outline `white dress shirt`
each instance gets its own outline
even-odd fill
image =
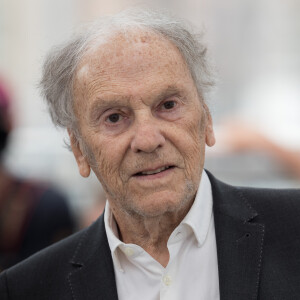
[[[119,300],[168,300],[219,300],[219,283],[215,232],[212,209],[212,194],[210,182],[206,173],[203,171],[201,182],[194,202],[189,212],[179,225],[172,233],[168,241],[167,245],[170,255],[170,259],[166,269],[139,246],[134,244],[126,244],[119,240],[117,226],[107,201],[105,213],[105,227],[112,255]]]

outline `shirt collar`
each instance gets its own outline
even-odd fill
[[[189,226],[192,230],[197,241],[199,247],[201,247],[204,243],[207,235],[212,214],[212,196],[211,185],[208,177],[205,171],[203,170],[201,179],[198,190],[196,195],[195,200],[190,210],[178,227],[183,226]],[[117,256],[117,249],[121,246],[125,247],[125,244],[119,239],[119,235],[116,223],[108,202],[107,200],[104,215],[105,228],[109,245],[112,255],[112,256],[120,271],[123,271]]]
[[[200,247],[204,244],[206,237],[208,233],[210,222],[212,214],[212,205],[213,203],[212,198],[212,194],[211,185],[208,177],[205,171],[203,170],[201,179],[199,187],[196,195],[195,200],[191,208],[179,226],[187,225],[191,228],[197,240],[198,246]]]

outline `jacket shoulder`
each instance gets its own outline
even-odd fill
[[[212,187],[214,208],[215,225],[218,249],[218,256],[223,258],[221,264],[227,268],[226,279],[235,268],[232,264],[233,259],[237,262],[236,257],[242,258],[236,268],[241,270],[242,276],[246,276],[244,270],[249,270],[248,275],[252,272],[258,274],[257,284],[259,299],[300,299],[300,290],[299,286],[300,278],[300,195],[300,189],[273,189],[259,188],[237,187],[226,184],[209,175]],[[260,265],[254,265],[251,258],[256,256]],[[244,259],[248,255],[250,265],[243,265]],[[225,253],[230,262],[224,261]],[[236,287],[232,285],[232,290],[236,291]],[[230,256],[235,252],[234,259]],[[228,281],[229,287],[232,283]]]
[[[218,206],[221,207],[227,206],[231,211],[236,209],[236,215],[240,213],[243,206],[249,210],[253,216],[257,215],[261,218],[272,218],[272,222],[276,218],[283,219],[296,217],[298,224],[298,218],[300,211],[300,189],[280,189],[264,188],[242,187],[230,185],[218,180],[210,173],[207,170],[211,182],[214,199],[218,201]],[[223,198],[225,194],[227,199]]]
[[[278,189],[256,188],[246,188],[238,187],[237,189],[240,193],[258,213],[262,217],[267,218],[272,218],[272,220],[276,222],[275,218],[287,221],[293,219],[299,223],[300,221],[299,217],[300,213],[300,189]]]
[[[53,290],[51,287],[54,283],[56,286],[57,294],[58,296],[61,289],[69,290],[66,288],[67,283],[65,279],[66,270],[70,270],[70,264],[69,262],[75,247],[85,235],[86,230],[83,230],[65,239],[42,250],[16,265],[4,271],[0,275],[0,291],[1,299],[31,299],[33,290],[36,295],[38,295],[40,290],[44,290],[45,286],[48,286],[49,291],[49,295],[56,296],[52,294]]]
[[[261,299],[298,299],[300,296],[299,282],[300,278],[300,219],[300,191],[295,189],[242,189],[242,192],[248,200],[250,204],[258,213],[255,221],[264,225],[264,237],[262,266],[260,291]]]
[[[73,259],[76,255],[78,249],[84,244],[92,245],[93,241],[90,237],[94,236],[100,221],[98,221],[92,225],[40,251],[16,265],[4,271],[0,275],[0,291],[1,299],[72,299],[71,291],[68,280],[68,276],[74,269]]]

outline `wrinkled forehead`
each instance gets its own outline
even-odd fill
[[[142,69],[150,65],[159,58],[163,58],[162,63],[175,64],[173,65],[181,64],[186,67],[186,64],[181,54],[174,44],[161,35],[150,30],[146,29],[135,29],[124,30],[123,32],[117,31],[101,40],[96,39],[89,45],[78,66],[76,73],[76,79],[79,80],[91,75],[96,72],[98,75],[109,70],[112,66],[121,65],[126,67],[126,64],[129,71],[131,65],[139,65]]]

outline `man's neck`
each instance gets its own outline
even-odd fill
[[[130,216],[121,213],[114,215],[116,223],[118,227],[119,235],[119,239],[128,244],[130,243],[138,245],[144,249],[149,254],[164,267],[166,267],[169,261],[169,252],[167,246],[168,239],[173,231],[180,223],[188,212],[194,201],[190,201],[189,205],[180,211],[174,212],[169,212],[159,216],[153,217],[137,216],[139,215]]]

